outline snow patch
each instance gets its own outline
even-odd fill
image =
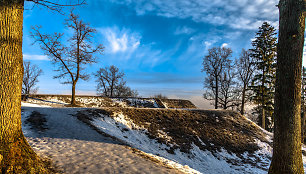
[[[121,113],[115,113],[113,118],[101,114],[100,117],[93,119],[92,124],[102,131],[124,141],[131,146],[140,150],[152,157],[168,165],[187,173],[209,173],[211,174],[228,173],[236,174],[241,173],[253,173],[262,174],[267,172],[270,162],[269,157],[271,157],[272,149],[268,144],[259,140],[255,140],[260,149],[253,154],[257,157],[251,158],[247,152],[242,155],[247,159],[250,159],[257,164],[257,167],[247,164],[240,158],[234,154],[230,153],[223,149],[219,152],[213,154],[209,151],[199,149],[199,147],[193,144],[190,153],[181,152],[179,149],[175,149],[173,154],[168,152],[172,146],[166,146],[168,145],[158,143],[156,139],[150,139],[148,136],[148,131],[143,127],[141,127],[133,123],[133,121]],[[158,133],[159,137],[166,138],[170,143],[172,138],[165,132],[159,129]],[[258,158],[263,161],[255,162]]]

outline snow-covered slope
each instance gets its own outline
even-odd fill
[[[272,134],[261,129],[254,123],[237,113],[225,111],[175,110],[166,110],[138,109],[124,108],[126,109],[90,110],[79,112],[77,116],[81,120],[87,120],[93,126],[104,132],[125,142],[131,146],[144,152],[148,155],[176,168],[188,173],[207,173],[211,174],[228,173],[234,174],[243,173],[267,173],[272,155],[272,149],[271,145],[272,139]],[[168,125],[161,123],[170,118],[166,115],[171,115],[174,119],[169,121]],[[186,122],[181,124],[173,120],[183,120]],[[213,125],[217,128],[209,132]],[[199,123],[192,124],[190,121]],[[201,119],[210,119],[208,121]],[[216,130],[222,128],[224,130]],[[194,126],[198,124],[198,127]]]
[[[229,173],[233,174],[256,173],[267,173],[272,154],[272,134],[263,130],[254,123],[237,113],[229,111],[213,110],[208,111],[200,110],[162,109],[110,108],[99,109],[79,108],[48,108],[45,106],[42,108],[38,105],[24,103],[23,123],[25,118],[34,110],[46,115],[49,125],[51,120],[54,128],[46,131],[49,137],[54,134],[57,137],[62,137],[61,132],[65,132],[65,136],[73,126],[71,121],[65,119],[73,119],[70,117],[75,117],[89,125],[99,132],[103,132],[134,148],[139,150],[137,153],[159,161],[165,164],[186,173],[202,173],[206,174]],[[33,130],[28,128],[26,123],[24,129],[26,135],[31,135]],[[82,129],[75,132],[83,132],[82,127],[78,122],[78,127]],[[304,167],[306,167],[306,159],[303,155]],[[72,132],[69,137],[79,136]],[[49,140],[42,139],[43,142],[48,144]],[[66,127],[65,131],[58,129]],[[87,132],[85,137],[90,137]],[[302,151],[306,151],[305,146]],[[82,142],[79,142],[81,148]],[[54,145],[45,145],[49,147]],[[56,145],[54,147],[56,151]]]
[[[181,173],[176,170],[162,165],[146,158],[144,158],[133,149],[109,137],[100,134],[77,119],[73,115],[84,108],[54,108],[34,104],[22,103],[22,125],[24,134],[32,148],[42,157],[46,157],[51,159],[53,164],[59,169],[59,173],[73,174],[128,173],[142,173],[147,174],[151,173],[166,174],[176,174]]]

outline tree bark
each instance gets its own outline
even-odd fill
[[[218,87],[218,78],[217,77],[215,78],[216,82],[215,95],[215,109],[218,109],[218,90],[219,92]]]
[[[265,76],[266,78],[265,67],[263,70],[263,76],[261,94],[262,92],[262,102],[261,100],[262,104],[261,102],[262,108],[261,122],[261,126],[264,130],[266,126],[265,125],[265,118],[266,120],[265,115],[265,108],[264,110],[265,104],[264,92],[265,82]]]
[[[262,107],[261,120],[261,127],[264,129],[266,129],[265,116],[265,111],[264,106],[262,103]]]
[[[271,165],[269,171],[270,174],[278,174],[282,173],[291,174],[300,174],[304,173],[303,166],[301,148],[301,122],[300,118],[301,96],[301,73],[305,25],[305,17],[303,13],[303,8],[304,0],[280,0],[279,5],[280,18],[279,31],[279,40],[277,52],[277,68],[276,81],[275,104],[275,124],[274,131],[273,154]]]
[[[0,0],[0,173],[38,173],[42,172],[42,168],[38,166],[39,164],[39,159],[26,141],[22,132],[21,123],[21,97],[23,73],[22,47],[23,11],[24,0]]]
[[[244,115],[244,111],[245,101],[246,85],[245,84],[242,91],[242,95],[241,108],[241,112],[240,110],[241,115]]]
[[[75,90],[76,82],[73,82],[72,85],[72,94],[71,101],[71,105],[74,106],[76,105],[75,98]]]

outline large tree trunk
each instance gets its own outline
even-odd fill
[[[301,96],[301,73],[305,25],[305,17],[303,13],[303,8],[304,0],[280,0],[279,7],[280,15],[279,36],[279,40],[277,54],[277,68],[276,81],[275,104],[275,124],[274,131],[273,154],[271,165],[269,171],[270,174],[278,174],[282,173],[291,174],[300,174],[304,173],[301,149],[301,122],[300,118]]]
[[[21,96],[23,72],[22,49],[23,10],[24,0],[0,0],[0,173],[40,173],[44,172],[38,158],[26,141],[21,129]]]

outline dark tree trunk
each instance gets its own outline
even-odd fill
[[[261,110],[262,108],[261,112],[262,110],[261,117],[261,126],[264,130],[266,126],[265,119],[266,119],[265,116],[265,108],[264,110],[265,104],[264,90],[265,91],[264,89],[265,85],[265,79],[266,75],[265,70],[263,70],[263,74],[262,87],[262,92],[261,90],[262,96],[262,100],[261,98],[262,102],[261,100],[262,104],[261,102],[262,107]]]
[[[266,129],[266,125],[265,121],[266,117],[265,119],[265,112],[264,105],[262,102],[262,108],[261,112],[262,110],[261,117],[261,127],[264,129]]]
[[[41,173],[41,167],[38,166],[39,164],[37,156],[27,143],[22,132],[21,123],[21,97],[23,73],[22,45],[23,11],[24,0],[0,0],[0,173],[30,173],[31,170],[34,173]]]
[[[279,33],[279,40],[277,54],[277,68],[276,81],[275,104],[275,124],[274,131],[273,154],[271,165],[269,171],[270,174],[279,174],[283,173],[290,174],[300,174],[304,173],[301,149],[301,122],[300,118],[301,96],[301,73],[305,25],[305,17],[303,13],[303,8],[304,0],[280,0],[279,7],[280,16]]]
[[[215,109],[218,109],[218,78],[216,78],[216,82],[215,95]]]
[[[241,112],[240,110],[241,115],[244,115],[244,111],[245,101],[246,85],[245,84],[242,91],[242,95],[241,108]]]
[[[73,82],[72,85],[72,92],[71,101],[71,105],[74,106],[76,105],[75,98],[75,93],[76,87],[75,89],[76,85],[76,82]]]

